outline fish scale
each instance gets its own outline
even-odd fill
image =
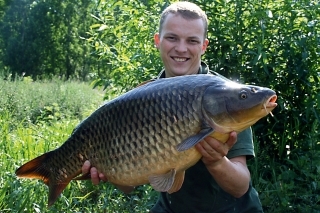
[[[89,159],[92,165],[97,167],[102,172],[110,168],[113,174],[106,173],[110,182],[121,184],[125,183],[132,185],[138,185],[132,181],[127,182],[128,179],[132,179],[130,170],[139,170],[132,161],[137,162],[136,157],[145,158],[147,163],[152,161],[151,159],[156,159],[157,164],[161,164],[165,160],[164,156],[168,156],[165,146],[168,147],[177,145],[181,139],[178,134],[186,137],[195,126],[192,126],[188,129],[181,131],[178,127],[190,122],[190,118],[182,115],[188,115],[189,111],[193,109],[190,101],[186,101],[189,95],[191,100],[193,100],[192,93],[184,92],[180,93],[174,88],[171,92],[165,89],[161,89],[143,97],[142,100],[127,101],[123,105],[121,100],[117,103],[122,108],[116,107],[111,110],[106,109],[109,113],[104,117],[111,118],[107,125],[112,127],[114,119],[115,125],[114,132],[110,133],[115,137],[109,139],[115,142],[113,146],[103,148],[111,151],[103,154],[94,159]],[[118,147],[118,145],[128,140],[129,137],[131,141],[138,140],[141,142],[136,151],[140,155],[131,155],[131,151],[130,146]],[[186,121],[174,126],[176,128],[167,128],[175,122],[172,116],[174,109],[178,108],[182,109],[181,101],[176,101],[177,99],[181,100],[185,102],[183,106],[183,113],[178,113],[175,119],[181,120],[185,117]],[[158,165],[144,165],[143,162],[139,165],[144,169]],[[100,159],[106,159],[106,165],[102,165],[101,161],[97,161]],[[157,150],[157,155],[153,155],[153,153],[147,150]],[[118,156],[110,158],[107,156],[115,156],[111,153],[118,153]],[[167,141],[171,144],[161,143],[156,143],[157,142]],[[122,112],[122,119],[116,119]],[[176,158],[171,158],[170,162],[176,161]],[[122,109],[133,109],[135,110],[124,111]],[[120,165],[116,167],[107,165]],[[134,134],[129,131],[134,129]],[[173,104],[178,102],[178,106]],[[133,114],[138,116],[133,118]],[[128,165],[133,165],[132,169]],[[161,107],[156,103],[160,103]],[[188,116],[193,119],[193,116]],[[142,181],[148,181],[146,179]],[[148,107],[153,106],[154,108]]]
[[[16,174],[21,177],[42,179],[49,187],[49,206],[53,204],[59,195],[72,179],[87,179],[87,175],[77,177],[81,172],[82,165],[87,160],[107,177],[109,181],[125,192],[130,192],[134,186],[149,183],[155,190],[173,193],[180,189],[183,182],[185,170],[197,162],[202,157],[194,146],[207,136],[214,137],[222,142],[226,141],[230,132],[235,131],[240,132],[268,114],[275,107],[276,93],[268,88],[238,84],[217,76],[209,75],[190,75],[165,79],[161,79],[145,84],[126,93],[104,104],[76,127],[66,142],[57,149],[44,154],[28,162],[17,169]]]

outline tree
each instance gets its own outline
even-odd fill
[[[93,20],[87,18],[91,8],[94,4],[88,1],[50,1],[13,0],[5,13],[1,23],[0,35],[2,40],[2,45],[3,53],[1,57],[4,65],[10,68],[11,72],[18,74],[24,73],[38,78],[42,76],[53,75],[63,75],[68,78],[77,73],[81,75],[88,72],[87,64],[90,57],[86,44],[80,36],[83,36]]]

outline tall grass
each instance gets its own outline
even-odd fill
[[[34,82],[21,79],[17,79],[13,81],[0,80],[1,89],[0,93],[1,97],[0,120],[0,212],[147,212],[155,201],[156,197],[156,193],[148,186],[140,186],[133,194],[125,195],[120,192],[111,185],[106,183],[102,183],[98,186],[93,186],[90,181],[72,181],[52,207],[47,208],[48,192],[48,188],[42,181],[27,179],[20,179],[16,177],[14,173],[17,168],[27,161],[59,146],[65,141],[72,131],[75,126],[85,117],[91,113],[102,101],[102,96],[100,92],[92,89],[84,83],[76,82],[63,82],[58,80],[47,82]]]
[[[73,117],[80,119],[89,114],[86,110],[91,109],[103,101],[102,100],[103,94],[97,90],[92,90],[87,84],[76,81],[71,81],[65,82],[57,78],[49,81],[32,81],[31,78],[24,77],[13,79],[9,75],[6,80],[0,79],[0,89],[1,93],[0,106],[0,111],[4,110],[8,110],[14,119],[28,121],[35,123],[40,121],[49,120],[53,118],[58,119],[66,118],[66,116]]]

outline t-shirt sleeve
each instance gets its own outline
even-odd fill
[[[237,141],[234,145],[229,151],[227,155],[227,156],[229,159],[240,156],[247,156],[247,159],[254,157],[254,148],[252,136],[252,131],[251,127],[250,127],[241,132],[237,134]]]

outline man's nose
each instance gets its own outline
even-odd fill
[[[181,41],[177,43],[175,47],[175,50],[178,52],[186,52],[187,50],[187,46],[185,42],[183,41]]]

